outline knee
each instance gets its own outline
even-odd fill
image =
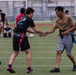
[[[26,58],[27,60],[31,60],[31,51],[29,50],[27,51],[26,52]]]
[[[29,48],[27,51],[26,49],[26,54],[31,54],[31,50]]]
[[[70,57],[71,55],[72,54],[67,54],[67,57]]]
[[[62,53],[62,51],[57,51],[57,55],[61,55]]]
[[[17,57],[19,53],[20,52],[14,52],[14,56]]]

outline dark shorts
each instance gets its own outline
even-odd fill
[[[5,33],[3,34],[4,38],[11,38],[11,33]]]
[[[13,50],[15,51],[19,51],[19,45],[18,47],[19,43],[20,37],[15,35],[14,33],[13,38]],[[20,47],[21,47],[21,50],[24,51],[28,49],[30,49],[30,44],[29,46],[28,38],[26,37],[24,37]]]

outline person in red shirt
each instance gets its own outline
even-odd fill
[[[26,11],[25,8],[21,8],[20,10],[20,14],[16,17],[16,24],[17,24],[21,17],[25,16]],[[34,33],[34,31],[29,28],[28,27],[27,32],[31,33]],[[37,35],[42,36],[40,34]],[[31,34],[33,35],[35,34]]]
[[[23,15],[24,17],[25,15],[25,8],[21,8],[20,10],[20,14],[16,17],[16,25],[17,23]]]

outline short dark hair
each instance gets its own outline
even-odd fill
[[[2,12],[1,8],[0,11]]]
[[[68,13],[69,11],[70,10],[66,10],[65,13]]]
[[[25,8],[21,8],[20,11],[20,13],[25,13]]]
[[[29,6],[26,10],[26,14],[33,13],[34,11],[34,9],[30,7]]]
[[[58,6],[54,9],[56,10],[64,12],[64,7],[60,6]]]

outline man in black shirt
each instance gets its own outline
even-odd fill
[[[39,36],[45,35],[45,32],[38,30],[35,26],[33,19],[32,19],[34,11],[33,9],[29,7],[29,8],[26,9],[26,16],[21,17],[18,23],[17,24],[17,25],[14,30],[13,41],[13,49],[14,51],[10,58],[9,63],[7,69],[7,71],[11,72],[9,73],[14,73],[16,72],[12,69],[12,65],[15,59],[19,53],[19,49],[20,47],[23,52],[24,50],[26,54],[27,66],[27,73],[33,73],[34,72],[31,67],[31,59],[32,61],[31,56],[31,51],[30,46],[28,40],[28,38],[26,34],[27,29],[30,27],[34,30],[30,32],[35,33],[41,35]],[[21,25],[21,26],[20,27],[20,25]]]

